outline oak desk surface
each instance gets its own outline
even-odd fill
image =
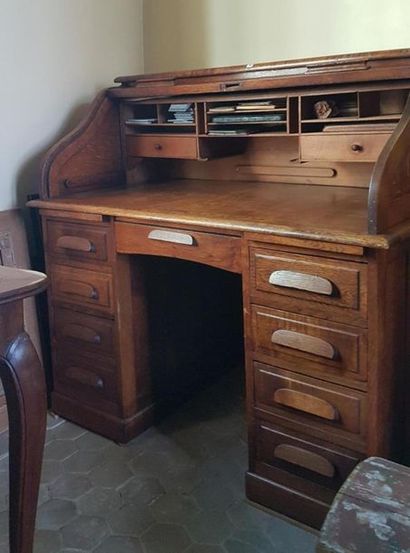
[[[258,232],[378,248],[388,248],[390,243],[409,234],[408,226],[388,235],[369,235],[367,231],[367,211],[368,189],[289,184],[193,180],[175,180],[162,183],[141,184],[134,188],[89,192],[51,200],[36,200],[29,202],[29,206],[59,210],[92,213],[145,222],[194,226],[233,231]]]

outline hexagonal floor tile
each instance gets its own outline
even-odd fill
[[[191,541],[187,533],[181,526],[170,524],[156,524],[141,536],[141,540],[146,550],[146,553],[181,553],[191,545]]]
[[[80,512],[84,514],[95,516],[102,516],[104,517],[115,511],[119,510],[122,504],[122,499],[119,493],[111,488],[105,488],[97,487],[94,488],[79,499],[77,505]]]
[[[73,549],[92,550],[102,542],[109,534],[109,529],[105,520],[101,518],[81,515],[76,518],[69,524],[62,528],[61,533],[64,547]]]
[[[35,534],[34,546],[33,553],[59,553],[62,545],[62,540],[60,532],[55,530],[37,530]]]
[[[110,536],[103,541],[92,553],[144,553],[140,541],[134,538],[123,536]]]
[[[77,451],[76,443],[71,440],[65,440],[57,439],[53,440],[46,445],[44,451],[44,458],[49,460],[62,461],[68,458]]]
[[[72,501],[57,499],[51,499],[39,508],[37,514],[37,528],[48,530],[57,530],[72,521],[77,515],[76,506]]]
[[[150,505],[150,509],[154,516],[158,522],[172,523],[184,525],[200,512],[198,506],[191,497],[176,493],[168,493],[161,496]]]
[[[98,466],[90,472],[90,479],[94,486],[118,488],[134,476],[133,474],[126,464],[120,462],[118,463],[111,462]]]
[[[128,481],[124,486],[120,487],[118,491],[123,499],[124,503],[128,503],[136,505],[144,506],[149,504],[164,494],[165,494],[165,491],[158,479],[153,477],[137,476]]]
[[[77,499],[91,489],[91,482],[87,477],[77,474],[72,474],[69,473],[63,474],[50,486],[50,494],[52,498],[71,499]]]
[[[202,511],[191,520],[186,523],[185,527],[192,540],[201,544],[216,545],[222,544],[234,532],[235,528],[228,518],[226,513],[218,511]]]
[[[118,534],[132,536],[139,536],[149,528],[155,521],[151,513],[146,506],[125,505],[120,509],[107,516],[107,521],[113,533]]]

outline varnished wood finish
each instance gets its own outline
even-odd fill
[[[10,553],[32,553],[36,513],[41,471],[43,448],[45,438],[46,418],[46,395],[44,374],[38,357],[29,337],[24,331],[23,310],[23,299],[43,291],[46,285],[45,275],[36,272],[0,267],[0,376],[6,396],[8,413],[9,427],[10,511],[9,517],[10,535]]]
[[[313,526],[319,527],[336,492],[355,465],[369,453],[402,460],[410,425],[405,390],[409,350],[404,345],[410,329],[408,276],[410,232],[408,180],[410,103],[389,108],[391,95],[402,98],[410,91],[410,49],[235,67],[120,78],[121,85],[99,95],[82,124],[51,151],[44,165],[41,199],[30,203],[41,210],[47,262],[52,284],[49,297],[54,377],[53,408],[63,416],[119,441],[128,441],[152,423],[154,411],[192,387],[208,366],[225,366],[239,348],[231,346],[241,333],[238,320],[225,315],[240,306],[238,285],[242,281],[249,455],[247,497]],[[238,135],[211,134],[225,127],[213,119],[216,107],[257,101],[271,102],[270,110],[283,116],[277,124],[245,121],[242,127],[231,121],[226,126]],[[195,121],[187,127],[168,123],[170,103],[191,103]],[[325,120],[317,116],[315,104],[334,100],[336,108]],[[200,349],[221,326],[224,332],[208,348],[215,357]],[[221,288],[205,277],[209,271],[219,274]],[[137,118],[154,117],[150,127]],[[210,323],[209,311],[219,314]],[[200,316],[193,322],[194,305]],[[196,296],[207,299],[198,305]]]
[[[240,239],[235,237],[193,231],[176,230],[157,227],[118,222],[116,226],[116,245],[118,253],[135,253],[164,256],[195,261],[234,272],[241,273],[240,246]],[[156,231],[173,232],[176,240],[179,232],[181,237],[187,237],[191,239],[188,244],[175,242],[168,240],[158,240],[152,233]]]

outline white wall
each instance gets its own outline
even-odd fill
[[[0,0],[0,198],[0,210],[23,204],[26,192],[37,189],[39,161],[45,150],[78,121],[83,106],[91,100],[99,89],[111,85],[114,77],[123,74],[141,72],[143,65],[142,30],[142,0]]]
[[[228,65],[342,53],[410,47],[410,0],[144,0],[144,43],[146,72],[155,71]]]

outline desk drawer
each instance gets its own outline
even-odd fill
[[[53,313],[53,322],[54,338],[57,348],[72,348],[77,351],[84,351],[97,354],[113,356],[115,352],[114,347],[114,321],[108,319],[66,309],[55,306]]]
[[[108,261],[108,230],[100,227],[82,224],[47,220],[47,253],[51,256],[61,256],[68,260],[101,261]]]
[[[325,135],[319,135],[301,136],[300,140],[301,156],[302,160],[323,160],[347,162],[373,162],[377,160],[383,148],[391,134],[388,133],[384,134],[365,134],[349,135],[343,134],[323,136]]]
[[[64,302],[95,308],[96,310],[113,313],[113,301],[112,278],[110,274],[60,265],[54,265],[50,268],[51,284],[54,299]]]
[[[297,372],[314,375],[331,381],[336,377],[348,381],[367,381],[367,331],[363,329],[350,327],[313,318],[252,305],[252,328],[254,349],[256,353],[267,356],[274,365],[283,367]]]
[[[121,222],[117,222],[115,226],[116,240],[116,248],[119,253],[156,255],[184,259],[202,263],[237,273],[241,272],[241,239],[233,236],[193,231],[186,229],[180,229],[159,227]]]
[[[363,444],[365,443],[367,416],[366,394],[353,390],[311,378],[259,363],[254,363],[254,396],[256,407],[279,416],[304,430],[310,435],[314,435],[315,430],[324,431],[325,435],[331,434],[331,441],[337,441],[339,436],[347,435]]]
[[[115,371],[115,362],[108,358],[93,357],[81,354],[75,351],[64,348],[56,348],[53,370],[54,384],[54,390],[64,395],[70,396],[81,402],[97,406],[100,406],[102,401],[114,403],[117,401],[117,387]],[[109,410],[116,410],[116,406]]]
[[[251,296],[255,303],[273,306],[284,309],[342,321],[349,320],[366,324],[367,312],[367,264],[340,260],[336,260],[251,247],[250,257]]]
[[[154,136],[127,136],[126,141],[127,155],[134,157],[153,157],[166,158],[195,159],[198,157],[197,152],[197,141],[195,137],[177,136],[163,136],[158,135]]]
[[[285,471],[289,474],[295,476],[290,480],[293,486],[303,491],[307,484],[306,480],[316,483],[327,488],[337,490],[348,476],[362,457],[361,455],[347,450],[339,449],[332,444],[312,439],[302,435],[291,435],[280,429],[272,427],[264,421],[256,421],[256,461],[267,465],[267,470]]]

